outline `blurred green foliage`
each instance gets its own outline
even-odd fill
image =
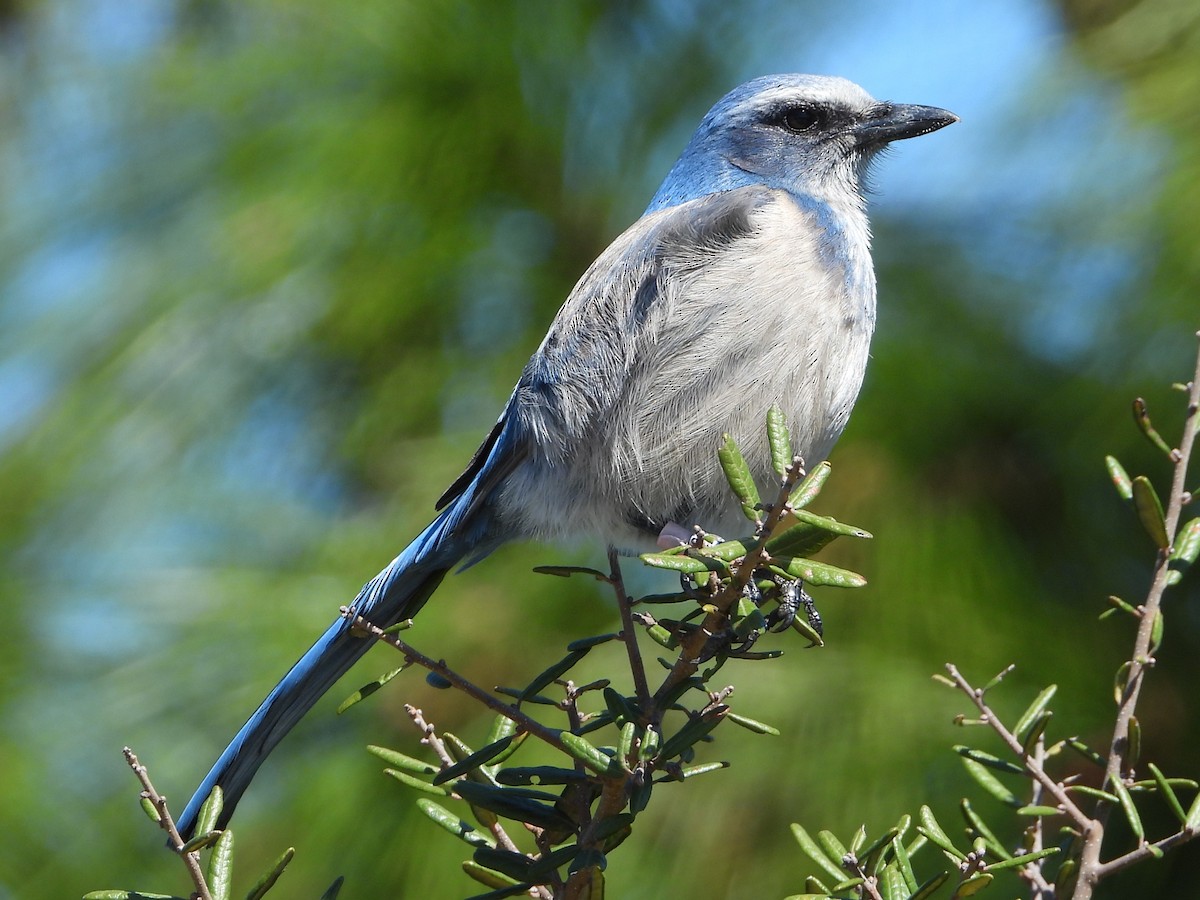
[[[414,533],[491,423],[520,367],[575,278],[641,206],[707,105],[757,64],[804,70],[804,53],[764,54],[750,36],[775,29],[786,4],[381,2],[181,2],[143,8],[44,1],[0,6],[0,511],[0,595],[9,623],[0,636],[1,896],[68,897],[111,884],[183,890],[177,865],[142,818],[119,748],[130,743],[173,803],[180,805],[234,729],[346,599]],[[782,739],[728,735],[735,768],[658,810],[607,877],[614,897],[777,897],[797,889],[803,869],[787,826],[797,819],[848,833],[864,819],[882,826],[930,796],[944,797],[943,820],[970,785],[951,751],[953,702],[927,680],[949,658],[980,679],[1015,660],[1027,694],[1053,679],[1082,736],[1103,739],[1111,707],[1108,678],[1129,637],[1115,622],[1095,622],[1106,594],[1139,595],[1150,549],[1112,495],[1101,460],[1110,451],[1141,472],[1163,467],[1126,425],[1133,394],[1165,407],[1168,382],[1186,377],[1199,305],[1192,220],[1200,169],[1195,12],[1170,0],[1131,4],[1070,4],[1060,63],[1021,87],[1004,123],[963,122],[997,136],[968,167],[985,200],[992,176],[1046,135],[1079,127],[1071,99],[1098,84],[1125,112],[1109,142],[1055,165],[1072,190],[1020,209],[892,211],[874,218],[882,313],[867,388],[835,461],[828,507],[878,536],[836,560],[870,577],[868,589],[823,605],[828,647],[786,657],[767,679],[738,686],[739,708],[782,728]],[[488,729],[462,702],[403,675],[376,701],[332,723],[336,701],[392,663],[374,652],[278,751],[238,811],[242,871],[262,871],[290,844],[299,851],[279,890],[308,896],[344,872],[347,896],[454,896],[469,891],[457,842],[429,827],[361,747],[416,741],[398,708],[407,700],[474,742]],[[610,630],[616,613],[599,591],[529,574],[535,563],[596,563],[600,549],[515,546],[444,585],[411,640],[484,684],[527,681],[578,635]],[[1148,755],[1175,772],[1200,771],[1194,663],[1200,652],[1194,576],[1167,611],[1173,627],[1140,712]],[[1111,884],[1107,896],[1198,896],[1195,846]],[[1148,127],[1165,148],[1148,195],[1112,198],[1128,135]],[[1131,260],[1127,277],[1092,306],[1092,278],[1114,255]],[[1083,303],[1041,288],[1077,271]],[[602,647],[585,664],[605,668]]]

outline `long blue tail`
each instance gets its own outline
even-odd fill
[[[217,827],[224,827],[262,762],[302,717],[373,644],[374,639],[354,635],[349,621],[340,617],[288,672],[239,731],[200,785],[176,823],[180,834],[186,840],[192,836],[200,809],[215,785],[223,789],[224,807]],[[467,554],[478,555],[481,548],[478,541],[465,540],[457,526],[461,524],[463,506],[456,502],[442,512],[396,559],[365,586],[354,601],[353,610],[383,628],[415,615],[440,583],[445,574]]]

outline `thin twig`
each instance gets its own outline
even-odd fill
[[[200,864],[198,852],[182,852],[184,843],[169,812],[166,798],[157,792],[150,780],[145,766],[141,764],[131,748],[125,746],[123,753],[127,763],[141,783],[143,788],[142,796],[150,800],[158,814],[160,827],[169,834],[171,849],[182,858],[198,894],[200,900],[213,900]]]
[[[1150,654],[1153,632],[1170,570],[1171,547],[1159,549],[1150,589],[1141,609],[1141,617],[1108,753],[1105,784],[1118,782],[1123,778],[1122,768],[1128,747],[1130,728],[1147,668],[1153,664]],[[1186,493],[1187,472],[1197,433],[1197,417],[1200,412],[1200,353],[1198,353],[1196,367],[1190,386],[1183,430],[1177,452],[1171,454],[1174,470],[1164,518],[1166,533],[1171,544],[1175,541]],[[1115,870],[1118,860],[1126,860],[1120,867],[1131,864],[1141,858],[1140,849],[1108,863],[1101,863],[1100,857],[1105,827],[1112,806],[1104,801],[1097,804],[1094,822],[1085,832],[1078,880],[1072,900],[1089,900],[1098,881]]]
[[[341,607],[341,615],[352,620],[356,627],[361,627],[372,637],[390,645],[402,653],[407,661],[413,662],[442,677],[452,685],[495,712],[511,720],[522,730],[569,754],[557,731],[546,727],[514,706],[503,701],[454,672],[444,661],[432,659],[414,648],[393,634],[389,634],[360,616],[356,616],[348,607]]]
[[[948,663],[946,669],[956,686],[971,699],[988,725],[995,731],[1014,754],[1021,759],[1027,772],[1047,791],[1079,827],[1086,829],[1092,825],[1092,821],[1075,803],[1060,783],[1053,779],[1037,761],[1027,753],[1021,742],[1003,723],[987,704],[982,691],[972,686],[959,671],[954,664]]]
[[[610,567],[610,581],[615,592],[622,623],[622,639],[627,651],[635,692],[639,707],[645,716],[650,707],[651,696],[649,691],[645,669],[637,643],[637,635],[632,616],[632,603],[624,587],[617,551],[611,546],[608,550],[608,559]]]

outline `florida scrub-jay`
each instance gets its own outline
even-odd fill
[[[730,533],[742,516],[720,470],[716,451],[725,432],[734,436],[758,478],[767,481],[772,471],[762,422],[772,404],[785,411],[795,450],[811,463],[824,459],[845,426],[862,381],[875,319],[875,285],[862,180],[872,156],[891,141],[930,133],[957,120],[943,109],[876,101],[857,85],[839,78],[784,74],[755,79],[728,93],[707,114],[640,219],[605,250],[574,287],[521,376],[497,423],[464,472],[442,495],[435,520],[357,595],[353,611],[384,627],[416,614],[452,567],[478,560],[509,539],[588,535],[618,548],[645,548],[670,524]],[[216,784],[224,789],[223,827],[261,763],[281,739],[372,644],[340,617],[274,688],[219,758],[179,818],[179,832],[191,837],[201,803]]]

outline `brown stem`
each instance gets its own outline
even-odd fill
[[[637,636],[632,615],[632,603],[625,589],[619,563],[617,551],[611,546],[608,550],[608,559],[610,567],[610,581],[615,592],[622,623],[622,640],[626,647],[637,701],[644,717],[648,714],[651,698],[644,666],[637,643]]]
[[[1141,616],[1123,693],[1120,700],[1113,734],[1109,744],[1105,784],[1118,782],[1123,776],[1122,770],[1128,746],[1130,728],[1147,668],[1154,663],[1149,653],[1153,631],[1170,570],[1171,546],[1159,550],[1150,588],[1141,609]],[[1200,354],[1198,354],[1196,368],[1190,387],[1182,437],[1177,452],[1172,454],[1174,470],[1165,516],[1165,529],[1171,543],[1175,541],[1185,496],[1187,471],[1197,432],[1197,416],[1200,409]],[[1100,859],[1105,826],[1112,805],[1101,801],[1097,806],[1093,826],[1085,831],[1078,879],[1072,900],[1089,900],[1098,882],[1113,871],[1118,860],[1103,864]],[[1122,867],[1135,861],[1140,849],[1122,857]]]
[[[181,857],[188,871],[200,900],[213,900],[200,864],[198,852],[181,853],[184,843],[168,810],[166,798],[159,794],[150,781],[146,767],[141,764],[131,748],[125,746],[123,753],[127,763],[143,786],[143,796],[150,800],[159,815],[159,826],[169,834],[171,849]]]

